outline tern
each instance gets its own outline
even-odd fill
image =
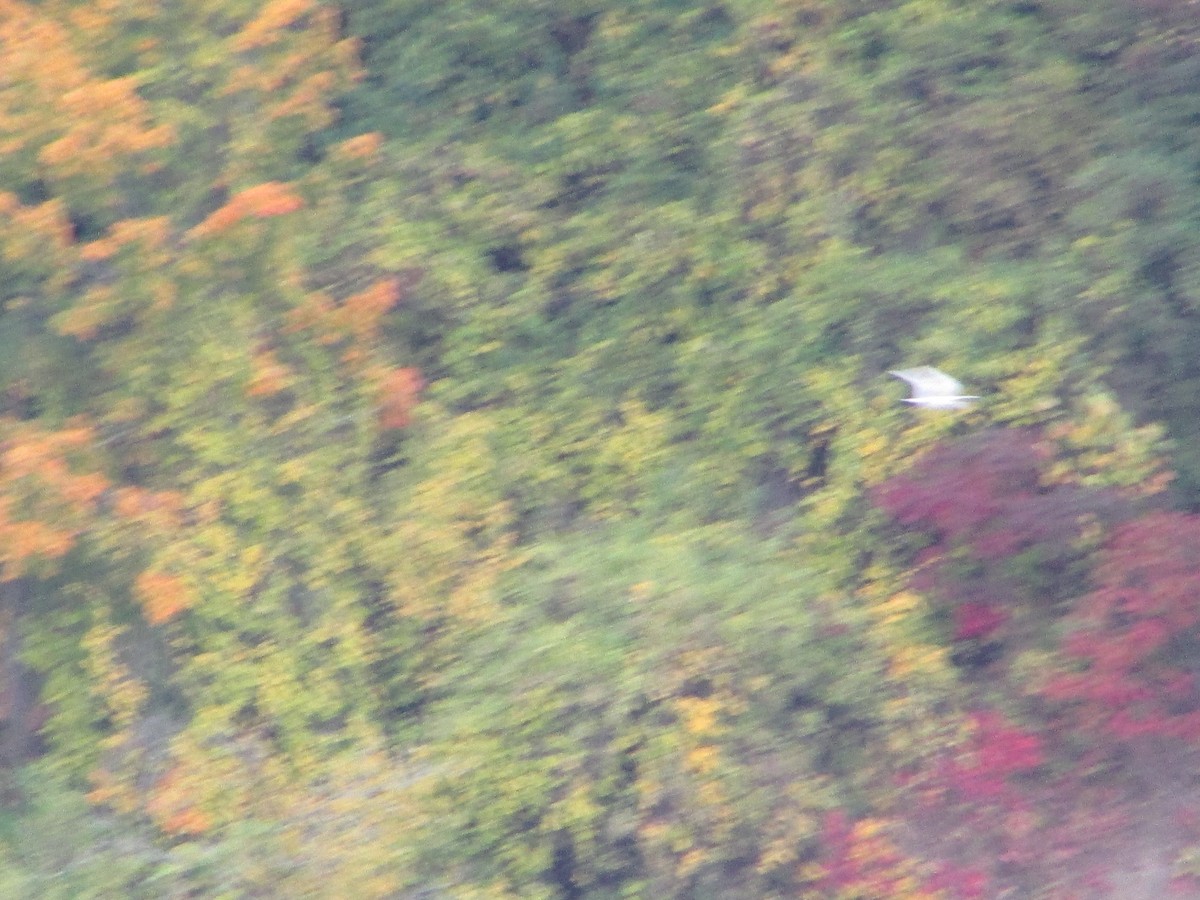
[[[922,366],[908,369],[893,370],[888,373],[907,382],[911,386],[912,396],[902,402],[930,409],[962,409],[968,407],[980,397],[973,395],[964,395],[963,385],[955,378],[931,366]]]

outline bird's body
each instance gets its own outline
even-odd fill
[[[907,382],[912,389],[912,396],[903,402],[929,409],[965,409],[980,397],[973,395],[964,395],[963,385],[956,379],[931,366],[922,366],[909,369],[889,371],[890,374]]]

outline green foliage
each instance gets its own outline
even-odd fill
[[[868,654],[834,628],[833,613],[819,601],[820,584],[782,544],[748,539],[720,526],[658,535],[635,526],[598,526],[575,538],[540,542],[528,563],[504,583],[509,620],[468,645],[450,674],[455,690],[433,712],[440,725],[425,752],[442,770],[434,790],[430,864],[460,859],[464,871],[486,882],[498,877],[523,897],[577,889],[592,893],[623,882],[652,892],[672,884],[694,884],[698,890],[761,892],[814,843],[817,815],[840,800],[871,754],[867,749],[882,699]],[[856,652],[860,665],[849,670],[842,664],[847,652]],[[848,779],[839,789],[834,774]]]
[[[151,897],[141,886],[146,878],[160,866],[167,854],[155,846],[148,831],[131,829],[110,817],[97,815],[84,798],[43,767],[32,766],[19,779],[24,798],[20,807],[7,810],[0,824],[0,888],[8,896],[38,896],[61,900],[112,896]]]
[[[32,700],[0,707],[0,735],[39,729],[44,755],[18,780],[27,798],[9,820],[0,894],[19,896],[321,896],[330,886],[364,898],[425,889],[461,896],[776,896],[817,889],[824,814],[839,807],[868,818],[842,831],[918,889],[880,824],[900,801],[888,774],[970,730],[956,714],[979,697],[951,658],[946,621],[907,583],[911,534],[891,543],[868,494],[943,438],[990,429],[1037,428],[1049,487],[1159,495],[1172,447],[1180,500],[1196,504],[1197,272],[1195,21],[1169,4],[799,0],[356,3],[224,0],[216,5],[8,3],[0,38],[9,73],[0,91],[0,304],[0,510],[11,595],[0,593],[0,693]],[[984,402],[961,417],[914,416],[885,371],[930,362],[961,375]],[[1077,598],[1100,535],[1089,530],[1052,586],[1054,611]],[[1040,572],[1036,549],[1009,566],[1023,585]],[[78,836],[35,847],[23,828]]]

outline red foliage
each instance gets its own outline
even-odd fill
[[[996,429],[954,442],[941,444],[919,460],[906,474],[890,479],[874,491],[873,501],[899,523],[929,533],[943,550],[965,546],[978,561],[995,562],[1034,547],[1048,560],[1070,553],[1086,518],[1109,521],[1127,513],[1128,502],[1115,492],[1066,484],[1045,484],[1043,474],[1048,458],[1036,432],[1025,429]]]
[[[949,863],[944,863],[938,866],[936,873],[927,883],[927,889],[961,900],[980,900],[991,895],[989,888],[989,880],[984,872],[977,868],[962,866]]]
[[[992,605],[980,602],[965,602],[956,607],[953,611],[955,640],[985,639],[992,635],[1009,617],[1006,613],[995,609]]]
[[[1032,896],[1031,888],[1053,888],[1036,896],[1069,897],[1110,896],[1104,884],[1108,861],[1098,847],[1121,846],[1135,822],[1129,815],[1128,796],[1112,783],[1095,780],[1095,759],[1072,765],[1060,754],[1064,747],[1026,727],[1017,725],[990,708],[970,714],[971,732],[959,747],[932,749],[927,761],[903,778],[905,825],[935,856],[936,873],[926,884],[950,897]]]
[[[895,897],[906,896],[931,896],[930,891],[919,882],[916,861],[902,852],[889,837],[887,823],[873,818],[852,822],[843,810],[834,810],[826,815],[822,831],[821,889],[829,896]]]
[[[1199,516],[1157,511],[1117,528],[1096,569],[1097,589],[1080,600],[1072,617],[1075,627],[1061,642],[1063,657],[1074,662],[1073,668],[1048,678],[1042,689],[1043,696],[1072,706],[1077,725],[1125,741],[1156,734],[1192,739],[1200,735],[1200,690],[1195,676],[1177,663],[1179,659],[1194,658],[1200,651],[1200,520]]]
[[[1019,804],[1007,787],[1008,778],[1038,769],[1045,761],[1043,742],[1037,735],[1016,726],[1009,725],[998,712],[982,711],[972,715],[973,734],[964,754],[939,763],[939,779],[962,799],[998,801],[1006,798],[1009,808]]]
[[[1085,557],[1081,539],[1086,528],[1113,523],[1133,513],[1131,501],[1114,490],[1088,488],[1049,480],[1046,444],[1033,429],[995,429],[935,447],[902,475],[891,478],[874,490],[873,501],[899,524],[929,536],[935,543],[918,553],[911,587],[936,601],[943,601],[953,618],[953,640],[1000,641],[999,631],[1020,633],[1024,613],[1036,604],[1041,610],[1063,594],[1074,593]],[[1004,627],[1016,617],[1013,628]]]
[[[1037,495],[1042,458],[1031,435],[1019,430],[992,431],[967,440],[939,445],[914,465],[908,474],[890,479],[875,492],[875,502],[901,524],[931,531],[945,543],[976,541],[981,537],[993,537],[990,524],[1012,517],[1013,500],[1029,500]],[[1019,547],[1023,538],[1010,527],[1001,530],[1011,532],[1001,543],[1006,548]]]
[[[1004,656],[988,658],[989,696],[1032,694],[1039,699],[1025,710],[1041,714],[1033,726],[1019,726],[994,709],[972,713],[968,737],[956,748],[933,748],[903,781],[905,826],[926,846],[956,865],[939,868],[925,886],[949,896],[1023,896],[1051,884],[1051,896],[1107,896],[1108,851],[1123,848],[1157,811],[1145,801],[1145,786],[1123,776],[1129,759],[1145,753],[1191,772],[1200,731],[1200,516],[1140,509],[1122,493],[1053,482],[1033,431],[992,431],[937,447],[904,474],[881,485],[873,500],[902,527],[927,534],[931,543],[916,555],[911,587],[944,604],[952,620],[954,641],[983,641],[998,652],[1027,651],[1020,666],[1006,666]],[[1169,840],[1175,849],[1194,843],[1195,824],[1180,827]],[[1079,583],[1091,573],[1092,590],[1080,597]],[[1087,550],[1104,534],[1109,536],[1101,552]],[[1178,878],[1171,890],[1193,887]],[[1049,670],[1031,671],[1040,658]]]
[[[971,716],[976,728],[975,742],[980,767],[1003,777],[1028,772],[1044,764],[1045,756],[1041,739],[1036,735],[1024,729],[1009,725],[999,713],[992,711],[982,711]]]

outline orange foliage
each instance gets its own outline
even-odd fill
[[[341,69],[348,73],[351,80],[356,82],[362,79],[364,73],[360,65],[361,46],[358,38],[347,38],[337,42],[332,48],[333,55]]]
[[[69,427],[54,433],[50,436],[51,445],[57,448],[82,448],[87,446],[95,440],[95,433],[91,427],[83,423],[83,418],[75,418],[68,421]]]
[[[302,209],[305,205],[304,200],[285,183],[271,181],[248,188],[236,194],[224,205],[211,214],[189,232],[189,237],[196,238],[220,234],[247,218],[266,218],[283,215]]]
[[[111,3],[98,2],[90,4],[70,10],[66,15],[67,20],[75,31],[85,34],[95,34],[113,26],[112,10],[101,8],[107,6],[111,6]]]
[[[248,188],[235,195],[230,203],[241,209],[244,215],[259,218],[267,218],[286,214],[297,211],[305,206],[303,199],[286,184],[272,181]]]
[[[142,604],[143,615],[150,624],[156,625],[165,623],[194,604],[194,597],[179,577],[152,571],[145,571],[135,581],[135,590]]]
[[[352,159],[373,162],[378,158],[383,142],[383,136],[377,132],[370,132],[347,140],[335,146],[333,151],[334,155],[343,159]]]
[[[394,308],[402,301],[408,288],[420,278],[410,272],[379,280],[365,290],[348,297],[339,305],[327,295],[319,292],[309,295],[302,304],[288,313],[286,331],[292,333],[304,330],[312,330],[318,343],[326,346],[335,345],[349,338],[354,338],[354,344],[343,353],[341,360],[351,366],[356,366],[368,359],[371,345],[378,335],[380,323],[385,313]]]
[[[167,491],[153,491],[134,486],[127,486],[114,489],[112,501],[112,509],[116,514],[124,519],[158,525],[172,530],[179,527],[182,523],[183,496],[177,492]]]
[[[81,63],[70,48],[69,36],[65,29],[46,17],[38,10],[23,3],[3,2],[0,6],[0,50],[5,61],[6,83],[20,88],[5,91],[0,99],[0,119],[6,139],[1,149],[6,153],[16,152],[31,143],[42,143],[51,127],[47,111],[58,99],[84,82],[88,76]]]
[[[91,510],[109,483],[96,473],[78,475],[71,472],[62,453],[89,432],[80,429],[57,433],[28,433],[7,443],[0,455],[0,571],[6,579],[24,575],[32,559],[58,559],[71,550],[80,519]]]
[[[280,119],[292,116],[303,116],[311,128],[318,129],[326,127],[333,123],[335,116],[332,109],[324,102],[327,95],[331,93],[336,84],[336,77],[333,72],[322,71],[305,78],[288,98],[272,107],[267,114],[272,119]]]
[[[0,541],[4,541],[0,553],[0,567],[6,580],[19,577],[26,572],[28,562],[36,558],[55,559],[63,557],[75,543],[71,533],[51,527],[43,522],[30,520],[7,521],[7,509],[0,511]]]
[[[83,260],[93,262],[110,258],[118,251],[119,247],[113,241],[101,238],[83,245],[80,249],[80,254]]]
[[[159,250],[163,248],[170,234],[170,220],[166,217],[155,217],[143,219],[131,219],[115,222],[110,228],[107,236],[84,245],[79,249],[84,260],[97,260],[110,258],[126,246],[137,243],[148,249]]]
[[[250,21],[234,39],[234,49],[241,51],[267,46],[278,41],[288,27],[296,23],[314,7],[313,0],[273,0],[263,7],[256,18]]]
[[[69,502],[77,506],[92,506],[108,488],[109,484],[106,478],[97,473],[86,473],[78,475],[67,481],[61,487],[62,496]]]
[[[87,800],[94,805],[111,805],[120,800],[121,791],[111,773],[104,769],[95,769],[89,775],[89,780],[93,785],[86,795]]]
[[[253,397],[263,397],[277,394],[288,388],[292,381],[291,372],[270,350],[256,355],[252,361],[253,371],[246,388],[247,395]]]
[[[179,836],[197,835],[211,829],[211,818],[193,804],[190,798],[187,783],[178,765],[161,777],[156,784],[152,794],[146,805],[146,811],[164,832]]]
[[[346,299],[342,307],[342,319],[361,341],[373,337],[383,314],[396,306],[402,296],[398,279],[390,278],[376,282],[368,289]]]
[[[316,292],[306,296],[303,304],[289,311],[286,316],[287,322],[284,331],[288,334],[292,334],[310,329],[315,330],[328,323],[336,309],[335,300],[321,292]],[[333,342],[338,339],[334,335]],[[329,343],[324,340],[320,343]]]
[[[112,287],[108,285],[98,285],[88,289],[76,306],[64,311],[52,320],[52,325],[59,334],[70,336],[82,341],[88,341],[96,337],[101,327],[113,318],[113,310],[119,299]]]
[[[136,80],[130,77],[111,79],[96,78],[72,49],[72,34],[40,7],[9,0],[0,0],[0,58],[4,59],[6,89],[0,93],[0,133],[6,136],[0,144],[0,153],[34,152],[52,179],[59,176],[80,177],[108,184],[127,164],[127,157],[173,144],[175,136],[169,125],[152,125],[148,107],[136,92]]]
[[[97,160],[111,160],[122,155],[136,154],[169,146],[176,140],[174,130],[168,125],[150,127],[144,102],[136,95],[136,79],[127,77],[103,81],[89,80],[63,95],[59,101],[60,114],[73,125],[65,134],[44,146],[37,157],[43,164],[60,169],[65,174],[88,174]]]
[[[337,111],[330,101],[333,94],[348,83],[361,77],[358,61],[358,45],[354,40],[340,39],[340,23],[336,11],[329,6],[308,0],[269,0],[230,42],[235,62],[221,90],[223,94],[256,93],[269,120],[299,119],[307,131],[327,127],[336,119]]]
[[[57,432],[42,432],[18,424],[0,448],[0,578],[7,579],[23,576],[35,560],[44,562],[62,557],[73,547],[76,536],[86,525],[100,498],[108,488],[108,481],[98,473],[77,473],[72,471],[67,459],[68,452],[86,446],[92,439],[91,430],[79,426]]]
[[[86,794],[87,801],[95,806],[105,806],[112,810],[127,814],[142,812],[145,799],[145,792],[130,785],[126,773],[117,774],[105,767],[97,767],[87,774],[91,787]]]
[[[418,369],[413,366],[391,370],[384,375],[380,383],[379,400],[379,424],[384,429],[393,429],[404,428],[411,424],[411,413],[418,400],[425,383]]]
[[[41,204],[23,207],[12,194],[0,194],[0,253],[11,259],[45,261],[52,251],[62,251],[70,247],[74,240],[74,231],[64,203],[56,198]]]

